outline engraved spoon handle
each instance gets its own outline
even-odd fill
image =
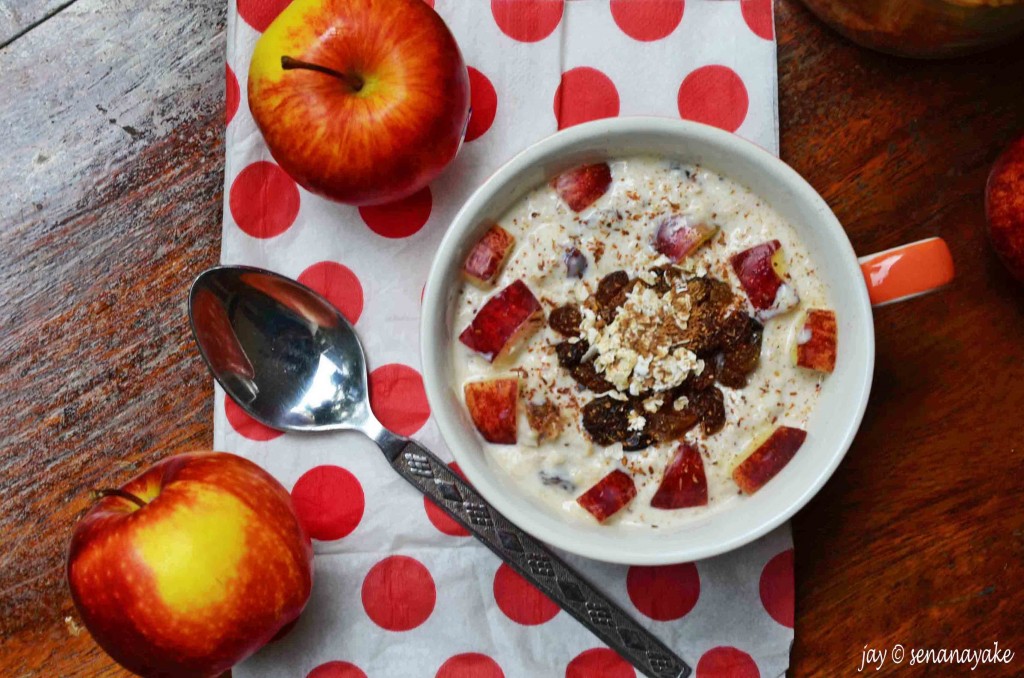
[[[521,530],[488,504],[473,488],[452,472],[444,462],[414,441],[384,431],[374,438],[397,471],[510,566],[644,674],[652,678],[687,678],[691,673],[691,667],[540,542]]]

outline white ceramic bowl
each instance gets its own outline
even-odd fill
[[[840,223],[818,193],[790,167],[761,148],[734,135],[704,125],[667,119],[634,117],[597,121],[564,130],[526,149],[501,168],[474,193],[455,218],[439,248],[426,285],[421,333],[424,376],[428,400],[441,432],[466,477],[493,506],[528,533],[560,549],[603,561],[633,564],[666,564],[706,558],[740,547],[774,529],[806,504],[832,475],[851,444],[867,404],[874,363],[874,336],[871,306],[860,263]],[[461,284],[460,268],[469,250],[486,229],[527,192],[562,171],[578,164],[637,154],[653,154],[703,166],[738,181],[766,200],[793,226],[810,253],[837,309],[839,350],[835,372],[826,379],[816,408],[810,419],[806,442],[788,465],[755,495],[739,497],[721,508],[676,528],[652,530],[570,521],[522,492],[497,464],[488,459],[459,397],[460,387],[452,378],[453,304]]]

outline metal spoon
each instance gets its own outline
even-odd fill
[[[226,392],[252,417],[271,428],[292,431],[358,430],[376,442],[394,469],[525,578],[646,675],[658,678],[686,678],[692,671],[688,665],[546,547],[489,506],[474,489],[449,470],[446,464],[415,442],[386,430],[375,418],[369,406],[365,357],[355,332],[345,318],[321,296],[297,282],[263,269],[247,267],[215,267],[200,274],[190,290],[189,313],[193,332],[208,367]]]

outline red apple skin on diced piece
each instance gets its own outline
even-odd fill
[[[783,469],[795,455],[805,440],[807,434],[804,430],[786,426],[780,426],[773,433],[739,464],[733,469],[732,477],[744,494],[753,494]]]
[[[605,163],[600,163],[580,166],[562,173],[551,180],[550,185],[574,212],[580,212],[592,204],[606,192],[611,183],[611,174],[609,165]]]
[[[800,301],[795,291],[779,273],[783,266],[781,243],[776,239],[745,250],[732,256],[730,262],[759,319],[765,320],[793,308]]]
[[[708,487],[702,457],[697,448],[687,443],[681,443],[664,472],[662,480],[651,502],[652,507],[660,509],[675,509],[708,505]]]
[[[796,362],[798,366],[822,372],[830,373],[834,370],[837,354],[837,322],[835,312],[830,310],[812,309],[808,311],[803,325],[796,338]]]
[[[543,309],[540,303],[522,280],[517,280],[490,298],[479,311],[470,324],[459,336],[459,340],[470,349],[479,353],[492,363],[498,358],[508,356],[543,324],[544,318]]]
[[[671,215],[661,221],[656,232],[654,242],[654,248],[674,263],[679,261],[695,252],[718,232],[718,227],[701,222],[694,223],[688,218],[682,215]]]
[[[489,229],[475,245],[468,255],[463,267],[463,274],[470,281],[479,286],[488,288],[493,286],[505,263],[513,249],[516,241],[515,237],[499,226],[495,225]]]
[[[469,382],[464,385],[464,395],[467,409],[475,426],[484,439],[491,443],[511,445],[517,443],[517,413],[519,394],[519,386],[517,378],[502,378],[484,381]]]
[[[617,469],[607,475],[578,498],[577,502],[600,522],[604,522],[610,517],[631,502],[637,493],[636,488],[631,476],[621,470]]]

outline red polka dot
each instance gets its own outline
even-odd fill
[[[485,655],[477,653],[466,653],[451,657],[441,666],[436,674],[435,678],[504,678],[504,673],[496,661]]]
[[[554,111],[558,124],[558,128],[562,129],[593,120],[617,116],[619,111],[619,97],[614,83],[601,71],[588,67],[578,67],[563,73],[554,97]]]
[[[427,517],[434,527],[444,534],[457,537],[466,537],[470,536],[470,532],[464,528],[453,519],[429,499],[426,495],[424,498],[424,506]],[[454,473],[464,480],[466,480],[457,463],[451,461],[448,465]]]
[[[434,0],[422,0],[432,8],[434,7]]]
[[[708,650],[700,659],[696,668],[696,678],[761,678],[755,661],[748,654],[733,647],[725,646],[720,646]]]
[[[473,141],[485,133],[491,126],[496,115],[497,95],[492,83],[484,74],[472,67],[468,67],[468,72],[471,91],[471,117],[468,123],[465,135],[465,141]]]
[[[259,441],[268,441],[281,436],[283,432],[264,425],[251,417],[229,396],[225,396],[225,413],[231,427],[240,435],[250,440]]]
[[[232,216],[242,231],[255,238],[270,238],[281,234],[291,226],[298,214],[300,203],[299,191],[294,181],[277,165],[266,161],[258,161],[248,166],[235,178],[230,190],[229,205]]]
[[[307,678],[367,678],[365,673],[355,665],[347,662],[337,661],[333,661],[318,666],[307,674]]]
[[[573,659],[566,668],[565,678],[636,678],[636,673],[633,667],[615,652],[606,648],[596,648],[585,651]]]
[[[537,42],[547,37],[557,28],[563,13],[563,0],[491,0],[491,12],[500,30],[512,39],[522,42]]]
[[[436,591],[433,579],[426,567],[416,560],[405,556],[391,556],[377,563],[368,573],[363,582],[361,596],[364,609],[371,620],[384,629],[394,631],[405,631],[419,626],[432,614],[436,600]]]
[[[743,122],[746,116],[749,103],[747,91],[740,77],[729,67],[718,65],[709,65],[697,69],[687,75],[681,84],[677,99],[680,116],[685,119],[715,126],[733,133]]]
[[[240,91],[239,84],[235,75],[230,66],[226,65],[225,107],[225,114],[226,124],[230,124],[238,108],[240,99]]]
[[[432,198],[429,187],[425,187],[416,193],[406,198],[390,203],[380,205],[359,207],[359,212],[362,219],[371,230],[379,235],[389,238],[403,238],[413,235],[425,225],[430,216],[432,205]]]
[[[530,626],[546,623],[556,616],[560,608],[544,594],[506,564],[502,563],[496,571],[493,586],[494,598],[502,612],[511,620],[523,625]]]
[[[363,291],[359,280],[355,274],[347,267],[331,261],[324,261],[312,265],[304,270],[298,277],[299,282],[309,287],[323,296],[340,311],[351,324],[356,324],[362,312],[364,302]]]
[[[772,40],[774,36],[774,24],[772,8],[772,0],[741,0],[740,5],[743,18],[750,29],[757,36],[766,40]]]
[[[291,494],[296,513],[310,537],[323,541],[340,539],[348,535],[357,527],[364,513],[365,503],[363,490],[357,478],[347,470],[338,466],[325,465],[315,467],[302,475],[294,485]]]
[[[672,33],[680,23],[684,10],[684,0],[611,0],[610,7],[614,21],[624,33],[638,41],[653,41],[661,39]]]
[[[412,435],[420,429],[430,416],[430,412],[421,375],[414,369],[404,365],[395,363],[382,366],[373,371],[369,376],[369,385],[371,409],[384,427],[404,436]]]
[[[765,609],[775,621],[789,628],[794,628],[794,553],[793,548],[775,555],[765,566],[761,575],[759,584],[760,596]]]
[[[292,0],[237,0],[237,9],[242,18],[252,27],[260,32],[265,31],[277,16],[290,4]]]
[[[691,611],[696,604],[700,594],[700,578],[696,567],[691,562],[676,565],[644,567],[638,566],[630,567],[627,574],[627,591],[632,602],[641,613],[650,618],[659,621],[668,621],[680,619]]]

